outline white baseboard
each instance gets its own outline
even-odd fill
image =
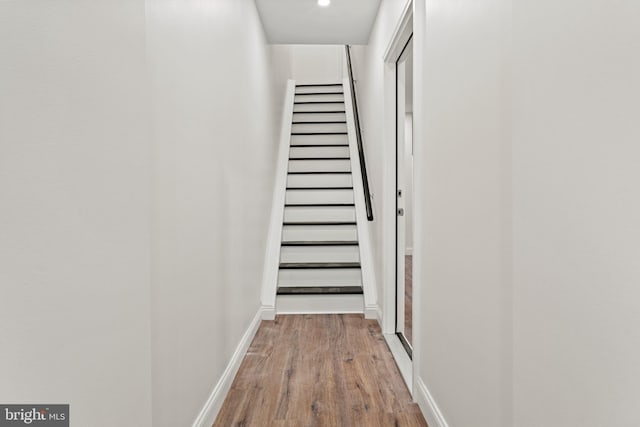
[[[372,238],[371,234],[372,230],[367,219],[364,195],[364,184],[362,180],[361,168],[357,145],[357,135],[355,125],[355,118],[353,112],[353,100],[351,99],[350,82],[346,77],[343,81],[343,86],[349,146],[350,159],[352,175],[352,182],[356,215],[357,231],[359,243],[362,282],[364,295],[363,294],[365,307],[364,312],[365,318],[370,319],[376,318],[371,311],[372,307],[377,306],[378,302],[376,279],[374,267],[375,263],[372,251]]]
[[[275,320],[276,314],[276,308],[273,306],[263,306],[262,309],[262,320]]]
[[[414,393],[414,399],[418,404],[427,422],[430,427],[449,427],[443,415],[426,386],[422,378],[418,377],[414,380],[416,381]]]
[[[380,309],[378,305],[374,305],[369,305],[365,306],[364,311],[364,315],[365,319],[372,319],[376,320],[380,323],[379,317]]]
[[[259,327],[264,314],[265,310],[261,307],[254,317],[239,343],[228,364],[222,375],[193,424],[193,427],[210,427],[215,421],[235,377],[240,367],[242,361]]]

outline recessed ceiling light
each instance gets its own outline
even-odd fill
[[[318,0],[318,5],[322,7],[326,7],[329,6],[331,1],[329,0]]]

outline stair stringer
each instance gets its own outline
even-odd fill
[[[272,207],[264,262],[261,300],[262,306],[262,318],[266,320],[274,320],[276,313],[276,297],[280,257],[280,249],[284,215],[290,143],[296,87],[296,80],[288,80],[283,111],[278,152],[276,173],[274,185]]]
[[[364,299],[364,314],[366,319],[378,319],[380,311],[377,296],[377,289],[374,266],[374,262],[371,244],[371,237],[370,233],[371,227],[368,226],[368,222],[364,200],[364,189],[361,171],[355,126],[355,122],[353,110],[353,103],[349,86],[349,78],[343,79],[343,87],[351,165],[353,187],[356,211],[356,224],[359,242],[361,270]]]

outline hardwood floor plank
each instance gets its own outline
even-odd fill
[[[412,314],[412,306],[413,288],[412,283],[413,261],[412,254],[405,257],[405,318],[404,333],[407,340],[411,345],[413,341]]]
[[[263,321],[250,347],[214,425],[218,427],[238,426],[311,427],[349,427],[428,426],[417,406],[413,403],[389,351],[376,321],[364,319],[362,315],[297,315],[279,316],[273,321]]]

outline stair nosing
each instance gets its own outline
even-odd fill
[[[294,100],[294,105],[301,105],[320,104],[342,104],[345,102],[343,101],[301,101],[295,102]]]
[[[349,171],[289,171],[288,174],[298,175],[309,174],[350,174],[353,172]]]
[[[319,190],[354,190],[353,186],[349,186],[351,187],[286,187],[285,190],[305,190],[303,191],[312,190],[310,191]]]
[[[315,121],[305,121],[299,122],[293,121],[292,124],[338,124],[345,124],[348,122],[344,121],[319,121],[321,122]]]
[[[346,110],[342,110],[340,111],[293,111],[293,114],[310,114],[308,113],[315,114],[329,113],[331,114],[342,113],[346,113]]]
[[[290,148],[300,148],[309,147],[313,148],[326,147],[349,147],[349,144],[310,144],[306,145],[302,144],[292,144],[291,143]]]
[[[352,221],[297,221],[299,222],[293,221],[283,222],[283,226],[333,226],[331,225],[339,226],[356,226],[358,222]]]
[[[284,207],[353,207],[356,205],[353,203],[316,203],[304,204],[293,203],[291,204],[285,203]]]
[[[344,95],[344,92],[317,92],[301,93],[297,93],[296,91],[295,96],[303,96],[308,95],[312,96],[325,95]]]
[[[337,262],[319,262],[317,263],[280,263],[279,266],[280,269],[353,269],[357,269],[361,268],[360,262],[347,262],[343,263]]]
[[[292,132],[291,135],[346,135],[349,133],[347,132]]]
[[[322,161],[341,160],[350,160],[350,157],[289,157],[289,161],[307,161],[318,160]]]
[[[304,241],[282,241],[280,246],[342,246],[359,246],[359,242],[357,240],[329,241],[312,241],[306,240]]]
[[[277,295],[360,295],[364,293],[362,286],[278,286]]]
[[[296,84],[296,87],[311,87],[330,86],[343,86],[343,84],[341,83],[329,83],[323,84],[318,83],[314,84]]]

